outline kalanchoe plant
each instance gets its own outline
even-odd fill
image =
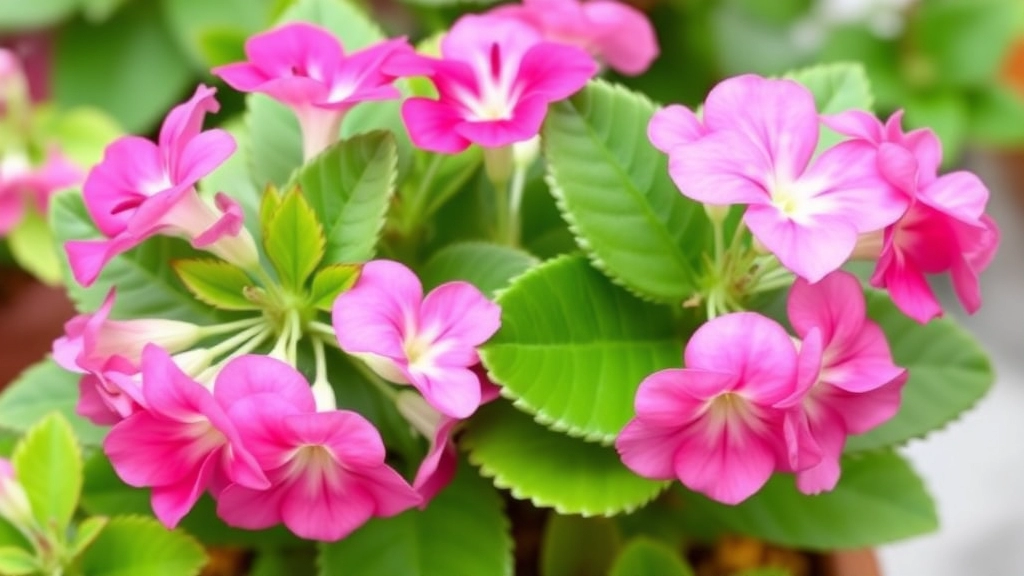
[[[697,112],[675,104],[660,109],[642,95],[594,77],[602,63],[639,74],[657,52],[633,10],[599,0],[540,13],[537,2],[461,17],[439,41],[416,51],[402,39],[387,40],[355,7],[333,0],[300,0],[284,12],[278,25],[247,40],[245,61],[218,67],[215,73],[248,96],[244,122],[202,130],[218,106],[214,89],[202,85],[165,118],[156,143],[133,135],[114,141],[77,191],[55,197],[50,219],[76,280],[68,289],[79,309],[47,359],[0,396],[0,422],[21,431],[50,409],[63,409],[89,458],[80,507],[88,514],[152,514],[169,529],[181,525],[208,544],[241,546],[253,552],[255,574],[283,574],[281,566],[316,566],[320,574],[510,574],[514,540],[539,513],[547,520],[541,564],[548,573],[662,574],[655,565],[686,574],[685,548],[718,533],[739,532],[779,544],[818,550],[876,545],[935,529],[935,505],[896,449],[957,417],[984,394],[992,380],[987,360],[971,337],[942,315],[922,276],[949,272],[969,312],[980,306],[978,278],[997,248],[998,229],[984,211],[988,190],[969,173],[939,174],[939,143],[927,129],[904,133],[896,116],[883,126],[871,113],[870,87],[856,64],[810,68],[774,80],[751,75],[724,80]],[[12,477],[24,484],[24,464],[0,468],[0,514],[26,516]],[[611,533],[602,565],[570,534]],[[74,566],[74,555],[51,559],[20,544],[18,559]],[[853,258],[874,261],[876,274],[863,280],[842,268]],[[635,33],[641,45],[621,46],[610,38]],[[519,559],[525,571],[540,560]]]

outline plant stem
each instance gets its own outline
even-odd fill
[[[223,355],[232,351],[250,340],[258,337],[263,338],[269,333],[270,329],[268,325],[261,323],[241,332],[230,338],[216,345],[209,350],[211,357],[215,357]]]
[[[203,338],[252,327],[265,321],[262,315],[257,317],[248,318],[241,320],[201,327],[199,330],[199,338]]]
[[[513,247],[517,247],[520,241],[521,227],[521,207],[525,184],[526,174],[528,167],[521,166],[517,166],[513,173],[510,185],[510,192],[508,195],[508,213],[507,224],[508,228],[505,237],[507,245]]]
[[[337,403],[335,393],[328,380],[327,375],[325,352],[323,339],[319,337],[312,337],[312,344],[315,361],[315,379],[312,386],[313,394],[318,411],[330,411],[337,409]]]

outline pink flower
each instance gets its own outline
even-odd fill
[[[500,327],[500,308],[471,285],[464,282],[449,282],[438,287],[424,298],[421,284],[414,274],[402,264],[384,259],[366,263],[356,284],[334,302],[333,323],[342,351],[362,357],[376,373],[393,382],[410,384],[420,391],[429,404],[443,414],[455,418],[467,418],[481,404],[481,392],[478,377],[470,368],[479,362],[477,348],[491,337]]]
[[[801,387],[793,397],[780,403],[779,407],[797,407],[787,415],[787,438],[792,453],[799,453],[798,443],[811,441],[823,457],[819,464],[801,470],[798,462],[790,461],[791,467],[797,470],[797,487],[808,494],[834,489],[840,475],[839,461],[847,435],[863,433],[891,419],[899,409],[902,386],[906,380],[906,371],[894,364],[884,333],[877,324],[866,318],[866,305],[859,281],[847,272],[834,272],[812,286],[800,278],[795,282],[788,298],[789,319],[798,335],[805,339],[801,352],[808,357],[808,378],[804,378]]]
[[[876,155],[859,144],[845,141],[827,150],[811,162],[818,143],[819,120],[812,94],[806,88],[790,80],[769,80],[751,74],[724,80],[710,92],[704,107],[702,122],[686,108],[670,107],[655,115],[648,130],[653,144],[669,154],[669,173],[684,195],[708,205],[747,204],[743,220],[755,237],[794,273],[814,283],[844,263],[853,252],[859,234],[881,229],[897,220],[907,210],[908,200],[883,179],[876,164]]]
[[[644,13],[625,3],[609,0],[591,0],[583,2],[576,0],[523,0],[522,4],[507,4],[491,10],[488,14],[519,19],[533,27],[547,40],[577,46],[621,73],[634,76],[643,73],[658,55],[659,50],[654,30]]]
[[[775,322],[755,313],[736,313],[715,318],[700,327],[687,344],[684,357],[686,368],[662,370],[649,376],[640,384],[635,401],[636,417],[627,424],[616,440],[616,447],[624,463],[638,475],[658,479],[677,478],[689,488],[724,503],[737,504],[760,489],[772,474],[785,450],[783,431],[784,411],[774,408],[775,404],[793,395],[797,389],[797,351],[785,330]],[[816,454],[800,454],[802,462],[815,462]]]
[[[152,505],[157,518],[172,529],[208,488],[217,493],[231,482],[257,489],[268,487],[269,483],[222,406],[208,390],[182,373],[165,351],[153,345],[144,348],[142,364],[143,393],[146,409],[137,412],[113,427],[104,442],[104,450],[120,478],[133,487],[152,487]]]
[[[263,529],[282,522],[299,537],[324,541],[335,541],[343,538],[374,516],[392,516],[420,503],[420,497],[399,474],[385,463],[385,446],[373,424],[354,412],[334,410],[318,413],[312,391],[302,375],[285,363],[264,356],[243,356],[228,363],[218,377],[215,392],[270,480],[270,488],[260,489],[237,484],[230,486],[219,495],[218,513],[228,524],[248,529]]]
[[[248,61],[218,67],[211,71],[236,90],[263,93],[293,108],[303,133],[305,158],[311,158],[337,140],[339,129],[345,113],[360,102],[400,98],[401,94],[391,85],[395,77],[382,72],[382,64],[394,54],[411,49],[404,39],[389,40],[347,55],[338,40],[327,30],[307,23],[298,22],[286,24],[251,38],[244,45]]]
[[[0,157],[0,235],[6,235],[21,222],[27,209],[33,209],[43,216],[47,213],[50,197],[57,191],[79,183],[83,177],[83,172],[65,158],[59,151],[54,149],[50,151],[44,163],[37,167],[29,166],[27,157],[15,153]]]
[[[458,20],[441,42],[441,60],[411,54],[394,58],[388,65],[389,71],[402,76],[429,76],[439,92],[439,99],[409,98],[403,103],[402,115],[411,139],[417,147],[441,153],[459,153],[473,143],[493,149],[529,139],[538,134],[549,103],[566,98],[579,90],[596,73],[597,65],[586,52],[573,46],[544,41],[534,28],[515,19],[497,16],[466,15]]]
[[[227,159],[236,150],[233,138],[223,130],[200,131],[205,114],[218,110],[213,88],[199,86],[189,101],[172,109],[163,123],[157,143],[135,136],[122,137],[108,146],[103,159],[88,175],[83,187],[85,204],[96,225],[109,240],[67,242],[66,247],[75,279],[85,285],[91,285],[109,260],[156,234],[181,236],[190,240],[195,247],[207,250],[246,269],[259,262],[254,240],[242,227],[243,212],[237,202],[222,194],[217,196],[216,209],[199,197],[194,185]]]
[[[899,220],[885,230],[884,242],[871,282],[873,286],[887,288],[895,304],[907,315],[922,323],[942,314],[941,306],[927,282],[926,275],[949,272],[958,298],[969,313],[975,313],[982,306],[978,275],[991,263],[998,246],[1000,234],[995,221],[984,213],[989,194],[984,184],[972,173],[960,171],[938,176],[942,146],[931,130],[920,130],[904,133],[900,127],[901,113],[894,114],[884,125],[871,114],[853,111],[826,118],[826,124],[877,151],[879,165],[886,178],[911,199],[911,207]]]

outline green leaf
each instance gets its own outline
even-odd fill
[[[524,251],[506,246],[482,242],[464,242],[450,245],[438,251],[424,266],[420,276],[425,288],[430,289],[446,282],[457,280],[468,281],[491,298],[500,290],[508,286],[510,281],[538,263],[537,259]]]
[[[540,575],[545,576],[562,576],[596,574],[607,574],[622,545],[622,538],[615,523],[609,518],[601,517],[586,518],[574,515],[566,516],[552,513],[547,520],[542,543],[540,559]]]
[[[78,398],[78,381],[81,376],[64,370],[49,358],[34,365],[24,372],[0,394],[0,427],[18,432],[24,432],[46,415],[55,411],[60,412],[71,426],[76,437],[86,446],[99,446],[107,430],[97,427],[74,413]]]
[[[934,131],[940,139],[943,149],[943,166],[947,167],[959,158],[966,140],[971,111],[964,95],[956,91],[942,92],[929,92],[912,95],[904,104],[906,108],[905,122],[906,128],[928,128]]]
[[[358,575],[363,576],[512,575],[512,543],[509,524],[502,511],[502,501],[498,493],[468,465],[462,462],[451,484],[433,499],[425,510],[412,510],[392,518],[373,519],[346,538],[336,543],[320,545],[320,576]]]
[[[576,96],[551,107],[543,129],[543,139],[548,166],[548,182],[579,243],[598,267],[631,291],[654,300],[676,303],[686,300],[696,291],[700,258],[709,241],[709,227],[701,206],[681,195],[668,176],[666,156],[653,148],[647,137],[647,126],[656,107],[643,96],[601,81],[594,81]]]
[[[784,77],[798,82],[808,88],[814,96],[818,114],[833,114],[852,109],[871,111],[874,99],[864,66],[859,63],[844,63],[840,62],[815,66],[791,72]],[[844,139],[842,135],[822,126],[818,149],[820,151],[830,147]]]
[[[176,576],[193,576],[198,574],[207,559],[201,544],[180,530],[168,531],[155,518],[133,517],[113,517],[81,558],[82,573],[92,576],[160,576],[172,574]]]
[[[502,308],[502,328],[481,350],[481,358],[492,379],[503,386],[505,395],[514,398],[517,406],[535,415],[537,420],[554,428],[585,439],[609,444],[633,415],[633,399],[641,381],[656,370],[681,366],[682,342],[675,333],[671,313],[663,307],[641,301],[613,284],[590,266],[582,256],[553,259],[518,277],[497,299]]]
[[[972,335],[948,318],[934,320],[923,326],[908,318],[893,305],[887,296],[879,292],[871,292],[868,298],[868,315],[880,324],[887,337],[896,364],[909,370],[909,379],[904,388],[900,411],[891,421],[863,435],[849,437],[846,451],[870,450],[902,443],[922,436],[945,425],[976,404],[990,389],[995,379],[990,362],[981,346]]]
[[[248,59],[244,51],[244,43],[250,35],[241,30],[229,27],[211,27],[201,31],[198,37],[198,50],[202,60],[212,67],[243,61]]]
[[[690,521],[694,523],[718,522],[728,531],[749,535],[775,544],[818,550],[823,550],[875,546],[931,532],[939,527],[935,508],[920,479],[903,459],[893,452],[883,451],[843,458],[841,479],[833,491],[816,496],[807,496],[797,492],[792,475],[775,475],[762,490],[740,505],[734,506],[720,504],[697,494],[682,490]]]
[[[293,189],[284,195],[279,205],[270,217],[263,241],[267,254],[284,285],[293,289],[301,288],[323,259],[325,251],[324,231],[317,214],[299,189]]]
[[[7,238],[12,255],[18,265],[46,284],[53,285],[59,284],[62,278],[62,271],[61,262],[56,251],[51,231],[46,221],[33,206],[26,210],[22,220],[9,234]]]
[[[385,221],[385,216],[395,185],[397,174],[397,153],[394,138],[388,133],[378,131],[343,140],[333,145],[301,169],[292,183],[299,186],[324,226],[326,234],[326,250],[325,261],[329,263],[354,263],[367,261],[372,258]]]
[[[32,506],[33,514],[41,526],[58,533],[66,530],[79,500],[83,479],[83,467],[81,453],[69,423],[58,413],[52,413],[31,428],[16,448],[12,458],[12,464]]]
[[[18,576],[36,574],[41,568],[39,563],[33,555],[26,551],[20,548],[12,546],[2,546],[0,549],[0,574],[7,576]]]
[[[245,289],[254,284],[244,271],[222,260],[208,259],[175,260],[171,265],[183,283],[198,299],[212,306],[227,310],[251,310],[259,308],[244,296]]]
[[[88,107],[79,107],[65,111],[52,111],[48,114],[44,114],[39,129],[45,139],[52,139],[60,142],[61,150],[73,163],[85,169],[100,162],[105,147],[122,134],[122,130],[114,119],[100,110]]]
[[[95,516],[84,519],[76,528],[74,538],[71,542],[70,547],[70,552],[72,557],[77,557],[83,553],[93,544],[101,532],[106,526],[109,520],[108,518],[100,516]]]
[[[361,266],[353,264],[334,264],[319,270],[313,280],[309,298],[314,307],[323,311],[330,312],[337,296],[351,288],[357,280],[361,271]]]
[[[157,2],[132,2],[102,24],[92,25],[81,20],[73,20],[63,27],[56,44],[53,62],[53,97],[64,108],[82,105],[96,106],[113,116],[128,132],[143,133],[151,131],[161,117],[187,93],[193,80],[189,65],[165,27]]]
[[[693,570],[683,561],[678,552],[665,544],[649,538],[639,537],[629,541],[619,555],[611,569],[610,576],[693,576]]]
[[[1002,85],[992,85],[977,93],[968,105],[971,115],[969,123],[970,138],[986,145],[1013,146],[1024,142],[1024,98],[1013,89]]]
[[[203,45],[202,41],[205,33],[211,30],[230,30],[240,41],[237,46],[240,52],[246,38],[266,28],[270,18],[270,9],[274,0],[220,0],[216,2],[196,2],[192,0],[161,0],[161,6],[165,20],[179,47],[192,61],[195,67],[205,72],[209,67],[230,62],[234,60],[216,62],[204,57]],[[246,59],[243,51],[239,60]]]
[[[632,510],[653,499],[667,484],[638,477],[624,466],[613,448],[587,442],[547,429],[505,402],[497,401],[482,407],[471,420],[460,442],[468,450],[470,461],[481,468],[483,474],[493,479],[496,486],[510,490],[517,499],[529,499],[535,506],[550,507],[563,514],[610,515]]]
[[[182,285],[169,265],[172,260],[194,257],[199,254],[180,239],[165,237],[154,237],[132,250],[115,258],[108,263],[100,277],[91,287],[85,288],[72,281],[67,286],[69,295],[80,311],[93,311],[99,307],[111,287],[118,288],[114,311],[118,317],[161,317],[193,322],[214,321],[218,319],[216,311],[198,300]],[[50,223],[56,240],[61,244],[69,240],[94,239],[100,238],[79,193],[69,191],[58,194],[51,200]],[[65,267],[65,277],[72,278],[69,269]]]
[[[79,0],[35,0],[28,2],[13,0],[0,0],[0,31],[18,32],[27,29],[42,27],[56,23],[73,12]]]

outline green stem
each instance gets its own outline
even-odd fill
[[[287,353],[291,337],[292,325],[290,321],[286,321],[282,326],[281,331],[275,344],[268,356],[290,363]]]
[[[297,355],[298,342],[302,337],[302,333],[301,320],[298,311],[293,310],[289,312],[288,319],[290,326],[290,336],[288,346],[288,360],[293,366],[297,366],[298,362]]]
[[[241,320],[219,324],[204,326],[199,329],[199,335],[200,339],[206,338],[212,336],[244,329],[251,327],[264,322],[264,318],[261,316],[249,318]]]
[[[512,247],[516,247],[520,244],[521,224],[521,205],[525,186],[526,174],[528,167],[521,166],[517,166],[513,174],[510,184],[510,192],[508,195],[508,213],[507,224],[508,228],[505,237],[507,245]]]
[[[403,208],[401,220],[402,234],[407,235],[415,229],[429,214],[422,214],[426,200],[430,195],[431,186],[442,161],[442,154],[434,154],[429,163],[423,177],[416,188],[412,197],[408,199],[408,203]]]
[[[335,347],[339,347],[336,341],[337,337],[335,332],[333,326],[319,321],[313,321],[308,323],[307,328],[313,334],[321,336],[330,344]]]
[[[269,333],[270,329],[268,325],[261,323],[241,332],[230,338],[216,345],[209,350],[211,357],[221,356],[234,350],[248,341],[257,337],[264,338]]]
[[[315,379],[312,386],[312,390],[318,411],[329,411],[337,409],[336,395],[328,380],[327,373],[325,353],[325,344],[322,338],[314,337],[312,341],[315,363]]]

